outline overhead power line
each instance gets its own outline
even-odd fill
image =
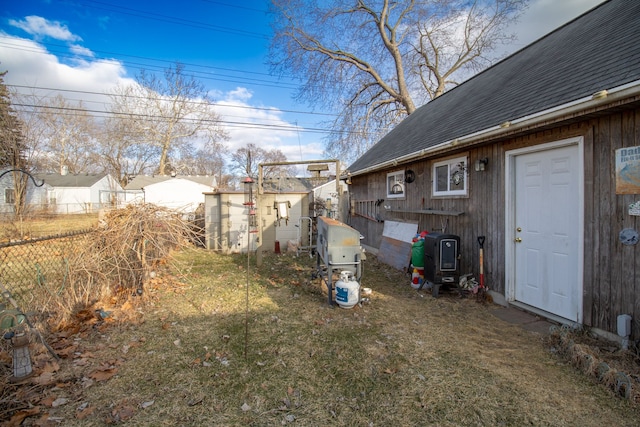
[[[245,30],[213,25],[206,23],[150,12],[93,0],[83,0],[83,3],[89,4],[92,8],[129,15],[162,22],[166,22],[190,27],[204,29],[231,34],[268,40],[268,35]]]
[[[34,104],[12,103],[12,107],[22,107],[22,109],[16,108],[16,111],[27,112],[34,112],[26,108],[48,110],[54,110],[67,115],[78,115],[81,113],[90,113],[102,118],[115,117],[138,118],[149,120],[153,120],[161,122],[169,118],[157,115],[136,113],[120,113],[69,107],[44,106]],[[221,120],[217,120],[213,119],[209,120],[202,120],[200,121],[236,128],[243,128],[299,132],[329,134],[334,133],[332,130],[320,128],[300,127],[296,125],[283,125],[259,123]],[[193,122],[197,120],[193,119],[185,118],[181,120],[187,122]],[[342,133],[352,133],[347,130]]]
[[[276,113],[280,112],[287,113],[324,116],[339,116],[334,113],[324,113],[282,109],[274,107],[257,107],[242,105],[238,105],[219,102],[207,103],[213,106],[229,108],[234,108],[250,110],[266,111]],[[7,84],[6,87],[20,89],[41,90],[92,95],[115,97],[124,97],[138,99],[150,99],[146,97],[105,93],[101,92],[54,88],[47,87],[20,85],[15,85]],[[198,104],[203,104],[203,102],[201,101],[190,100],[192,101],[183,101],[187,103]],[[96,101],[89,101],[81,100],[84,102],[98,102]]]
[[[272,87],[292,90],[297,88],[297,84],[277,81],[215,73],[210,71],[204,71],[189,69],[189,73],[198,78],[203,80],[218,81],[265,87]],[[115,58],[98,58],[88,55],[71,54],[66,52],[50,48],[49,46],[61,46],[52,44],[43,44],[49,49],[45,52],[39,50],[26,48],[23,46],[0,41],[0,45],[6,48],[44,55],[55,53],[57,57],[62,58],[75,59],[82,58],[93,62],[102,63],[110,63],[114,62]],[[134,56],[132,57],[153,61],[163,62],[165,65],[158,65],[127,61],[122,61],[123,64],[132,69],[154,71],[164,71],[168,64],[176,64],[169,61],[162,61],[151,58]],[[217,69],[214,67],[208,67],[195,64],[187,64],[179,63],[183,65],[193,67],[199,67],[207,69]],[[243,71],[226,69],[235,72],[246,73]],[[253,73],[256,74],[269,75],[265,73]],[[0,36],[0,39],[6,37]],[[128,55],[120,55],[123,56],[132,56]]]

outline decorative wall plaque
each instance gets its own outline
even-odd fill
[[[624,228],[619,234],[619,238],[620,242],[624,245],[635,245],[637,244],[639,240],[639,236],[638,232],[634,229],[630,228]]]

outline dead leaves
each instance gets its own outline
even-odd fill
[[[125,400],[116,404],[105,419],[105,423],[109,425],[114,424],[119,424],[131,420],[137,413],[139,409],[143,410],[153,405],[156,401],[152,400],[146,401],[139,404],[130,400]]]
[[[87,377],[92,379],[96,381],[106,381],[110,379],[118,373],[118,369],[113,364],[109,363],[105,363],[94,370],[87,375]]]
[[[135,415],[136,411],[136,405],[130,402],[126,401],[118,404],[113,408],[106,420],[105,420],[107,424],[114,424],[124,422],[129,420]]]
[[[203,364],[203,366],[210,366],[210,360],[212,356],[210,352],[207,351],[202,357],[199,357],[193,360],[192,364],[195,365],[199,366],[199,365]]]
[[[95,407],[90,406],[87,404],[82,404],[76,413],[76,419],[81,420],[83,420],[87,418],[95,412]]]
[[[34,407],[28,409],[20,410],[14,413],[13,416],[2,426],[11,427],[15,427],[20,426],[25,419],[32,416],[38,415],[40,412],[40,407]]]

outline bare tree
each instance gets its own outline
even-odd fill
[[[275,71],[292,74],[302,82],[297,99],[339,112],[337,119],[330,123],[332,131],[326,151],[337,157],[351,160],[359,156],[375,141],[403,118],[415,111],[416,107],[440,95],[460,81],[490,64],[489,54],[498,44],[511,42],[515,36],[505,33],[507,25],[512,23],[526,6],[529,0],[364,0],[313,2],[302,0],[272,0],[274,34],[269,59]]]
[[[13,189],[1,185],[0,188],[4,188],[11,191],[11,196],[7,201],[7,194],[3,195],[4,203],[13,203],[15,215],[21,215],[24,210],[26,202],[26,190],[29,176],[17,170],[26,170],[27,165],[25,157],[26,148],[22,131],[23,127],[21,122],[12,106],[11,97],[9,92],[4,82],[6,71],[0,74],[0,172],[5,173],[5,169],[9,170],[13,169],[12,175],[13,179]]]
[[[204,150],[220,148],[220,144],[226,137],[213,106],[213,101],[202,84],[190,76],[185,75],[184,68],[180,63],[164,71],[164,79],[142,70],[135,85],[117,88],[111,96],[114,100],[112,112],[114,119],[121,121],[121,125],[117,126],[128,140],[140,148],[144,144],[153,145],[157,150],[156,165],[155,172],[165,174],[170,172],[180,161],[181,153],[190,152],[198,145]],[[122,152],[128,147],[127,142],[120,140]],[[144,151],[145,156],[151,154],[151,151]]]
[[[133,87],[126,87],[118,86],[111,96],[111,114],[105,121],[105,130],[100,140],[99,151],[107,170],[119,181],[122,186],[126,186],[130,178],[137,175],[156,171],[160,152],[159,146],[148,139],[147,134],[139,128],[143,125],[137,119],[126,112],[134,108],[136,92]]]
[[[30,171],[39,172],[38,165],[36,160],[39,154],[45,151],[43,141],[45,141],[48,130],[39,118],[39,108],[44,102],[43,97],[33,93],[30,94],[20,93],[14,89],[11,92],[11,97],[17,107],[16,112],[21,124],[21,133],[24,141],[23,148],[23,155],[25,163]]]
[[[0,73],[0,166],[17,167],[23,166],[20,160],[23,156],[22,154],[24,150],[22,130],[22,125],[13,107],[10,94],[4,82],[4,77],[7,71]]]
[[[42,100],[39,104],[33,104],[30,132],[42,139],[38,142],[38,150],[34,155],[32,161],[38,170],[44,172],[59,172],[64,165],[70,173],[95,173],[101,170],[95,150],[96,144],[96,136],[99,132],[95,117],[88,112],[81,101],[76,102],[66,99],[60,95],[51,98]]]
[[[247,146],[239,149],[231,155],[231,169],[241,176],[249,176],[255,179],[258,175],[258,168],[261,163],[266,163],[287,162],[286,156],[279,149],[266,150],[250,142]],[[286,164],[281,166],[269,166],[263,168],[263,178],[271,178],[277,176],[291,176],[295,174],[295,168]]]
[[[182,150],[179,160],[174,163],[174,166],[178,172],[182,174],[199,175],[208,175],[215,176],[219,178],[222,176],[225,164],[223,156],[224,149],[221,143],[214,143],[201,148],[197,148],[192,146],[187,149]]]

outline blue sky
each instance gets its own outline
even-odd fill
[[[97,94],[106,92],[116,84],[125,83],[138,74],[142,68],[152,71],[164,69],[178,61],[201,80],[220,105],[218,111],[228,124],[230,151],[252,142],[268,149],[279,148],[291,161],[323,158],[323,132],[313,131],[323,127],[321,121],[328,118],[292,101],[294,81],[270,76],[266,60],[270,33],[266,0],[184,0],[180,1],[62,0],[8,0],[0,11],[0,71],[9,70],[4,84],[65,90],[62,94],[72,99],[82,99],[88,109],[103,109],[105,99]],[[532,0],[528,12],[514,29],[520,38],[508,51],[513,52],[602,2],[598,0]]]

